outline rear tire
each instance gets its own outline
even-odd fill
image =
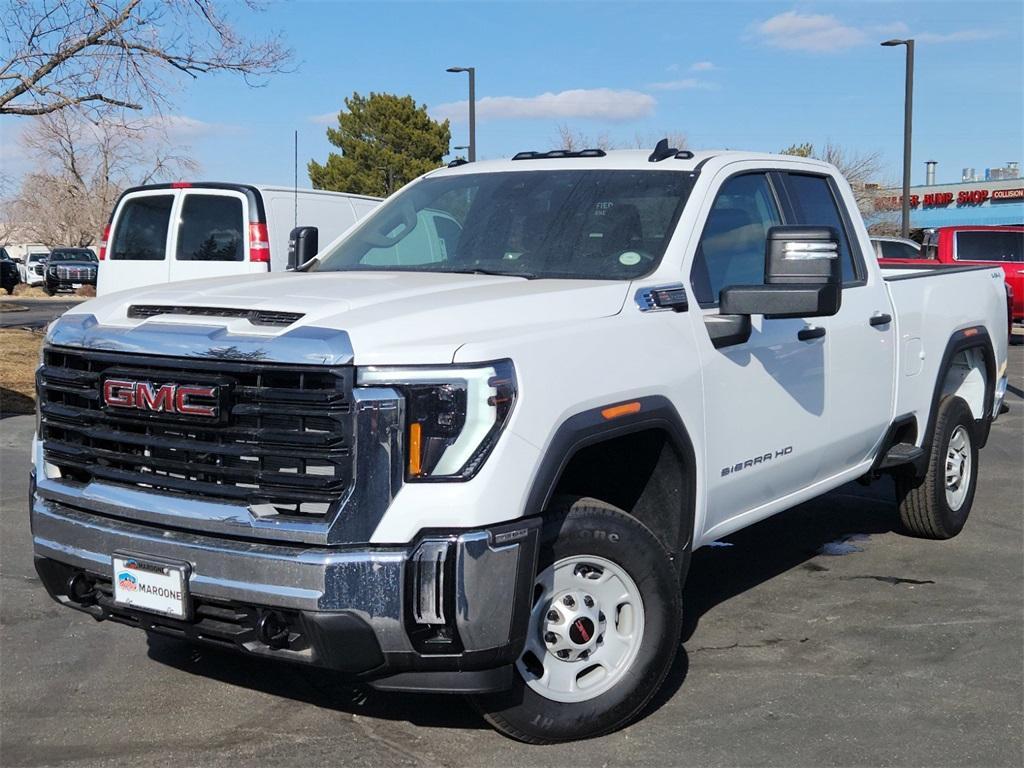
[[[949,397],[940,402],[926,473],[921,479],[910,474],[896,476],[896,484],[900,521],[905,532],[919,537],[934,539],[950,539],[961,532],[970,513],[975,493],[978,469],[978,455],[975,420],[967,403],[959,397]]]
[[[668,554],[651,530],[619,509],[593,498],[576,499],[548,512],[543,534],[528,637],[511,690],[471,697],[472,703],[492,726],[513,739],[537,745],[598,737],[627,725],[642,710],[663,683],[677,652],[681,627],[681,594],[678,575]]]

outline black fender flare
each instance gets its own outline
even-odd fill
[[[945,348],[936,376],[928,419],[921,445],[925,452],[923,459],[917,466],[917,473],[922,476],[927,466],[927,458],[930,454],[934,437],[938,408],[946,375],[950,368],[953,358],[961,352],[976,348],[981,349],[986,368],[986,378],[982,419],[976,420],[978,444],[979,449],[983,448],[987,442],[991,426],[997,373],[992,342],[988,332],[983,326],[971,326],[959,330],[952,334]]]
[[[669,441],[683,462],[684,477],[688,479],[688,486],[682,490],[683,504],[679,538],[672,555],[688,554],[692,548],[696,508],[697,466],[692,440],[674,405],[665,396],[656,395],[636,398],[624,402],[641,404],[637,411],[608,419],[601,413],[616,403],[579,412],[568,418],[557,428],[544,453],[527,495],[525,515],[536,515],[542,513],[550,503],[560,478],[571,460],[580,450],[621,436],[653,429],[660,429],[667,433]],[[678,557],[677,561],[684,563],[688,558]]]

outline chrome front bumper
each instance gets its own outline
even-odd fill
[[[189,589],[192,600],[245,607],[259,614],[268,610],[291,611],[312,621],[342,614],[369,628],[385,664],[373,670],[353,670],[378,676],[425,669],[455,671],[492,668],[514,661],[525,639],[530,588],[536,567],[539,520],[527,519],[483,530],[431,533],[406,546],[314,547],[226,538],[163,528],[96,513],[41,496],[32,483],[31,520],[34,549],[42,577],[46,568],[58,568],[60,579],[50,575],[42,579],[53,597],[66,605],[92,613],[96,618],[124,619],[116,607],[97,604],[94,598],[76,602],[61,584],[68,574],[83,574],[87,580],[109,579],[112,574],[112,552],[119,551],[188,563],[191,567]],[[265,647],[247,637],[242,650],[291,660],[324,664],[323,659]],[[415,638],[437,628],[455,638],[455,645],[434,655]],[[344,633],[328,642],[345,644]],[[169,626],[180,633],[189,627]],[[143,624],[159,632],[163,626]]]

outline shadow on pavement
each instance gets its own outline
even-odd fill
[[[18,392],[0,386],[0,419],[7,418],[13,416],[31,414],[35,413],[35,403],[34,399]]]
[[[814,558],[824,546],[851,535],[893,532],[897,519],[894,489],[890,478],[882,478],[869,487],[850,484],[828,494],[776,515],[725,538],[722,546],[705,547],[694,553],[683,593],[684,619],[682,642],[692,637],[702,616],[720,604]]]
[[[695,552],[683,593],[684,617],[681,644],[691,639],[702,616],[730,599],[814,558],[822,547],[850,535],[892,532],[896,514],[891,483],[884,479],[868,489],[854,484],[775,516],[725,539],[726,546],[707,547]],[[431,727],[485,729],[486,723],[461,696],[385,693],[352,683],[334,672],[241,656],[230,651],[191,645],[175,639],[154,635],[149,637],[149,658],[183,671],[238,686],[340,712]],[[688,655],[682,644],[664,683],[638,719],[647,717],[672,699],[685,682],[689,667]]]
[[[281,662],[270,662],[221,649],[189,644],[183,641],[151,634],[148,638],[148,654],[151,659],[186,672],[233,685],[339,712],[385,720],[406,721],[416,725],[439,728],[484,729],[487,725],[462,696],[381,692],[356,684],[329,670],[305,667]]]

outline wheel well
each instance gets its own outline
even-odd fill
[[[581,448],[574,453],[559,477],[552,495],[586,496],[596,498],[618,507],[643,523],[661,540],[666,549],[675,556],[689,544],[692,530],[693,471],[688,471],[687,460],[665,429],[650,428],[604,440]]]
[[[987,367],[982,347],[971,347],[960,351],[954,355],[945,373],[940,394],[940,400],[949,396],[961,397],[968,405],[975,419],[980,420],[985,417],[987,388]]]

